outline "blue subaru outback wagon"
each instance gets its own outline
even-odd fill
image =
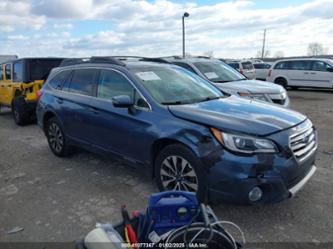
[[[301,189],[316,171],[315,154],[317,147],[317,136],[315,128],[307,117],[297,112],[267,103],[226,95],[205,80],[181,67],[165,63],[157,59],[142,58],[130,59],[119,59],[108,57],[93,57],[86,59],[65,60],[60,67],[53,69],[41,91],[37,109],[38,123],[45,133],[51,150],[57,156],[67,156],[73,147],[81,147],[91,150],[119,156],[129,162],[150,171],[160,190],[182,190],[196,192],[200,200],[225,201],[243,203],[258,203],[277,202],[293,196]]]

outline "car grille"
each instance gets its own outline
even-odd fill
[[[302,129],[294,134],[290,136],[290,147],[294,155],[299,162],[303,161],[314,153],[317,148],[317,134],[310,121],[307,121],[306,124],[305,128]]]

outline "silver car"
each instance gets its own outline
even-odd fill
[[[249,79],[255,79],[256,77],[256,71],[253,64],[250,60],[233,61],[227,60],[226,63],[230,66],[235,69]]]
[[[237,95],[243,97],[252,98],[256,100],[264,101],[273,103],[288,107],[289,107],[289,98],[285,89],[279,85],[268,82],[254,80],[250,80],[228,65],[220,60],[200,57],[192,57],[183,59],[179,57],[167,57],[165,59],[172,63],[182,67],[210,81],[222,91],[232,95]]]

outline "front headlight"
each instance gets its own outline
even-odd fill
[[[277,153],[278,149],[274,142],[271,141],[267,139],[258,138],[249,136],[227,133],[218,131],[216,128],[211,128],[211,130],[217,140],[222,143],[225,147],[233,151],[238,152],[251,154],[252,153]]]
[[[270,102],[270,101],[266,96],[265,94],[252,94],[245,92],[238,92],[239,96],[244,97],[250,98],[256,100],[264,101],[266,102]]]

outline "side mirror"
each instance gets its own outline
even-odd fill
[[[329,68],[327,68],[328,73],[329,72],[333,72],[333,67]]]
[[[120,96],[115,96],[112,98],[112,102],[115,107],[124,108],[129,108],[133,106],[134,105],[134,101],[133,100],[130,96],[126,95],[118,95]]]

